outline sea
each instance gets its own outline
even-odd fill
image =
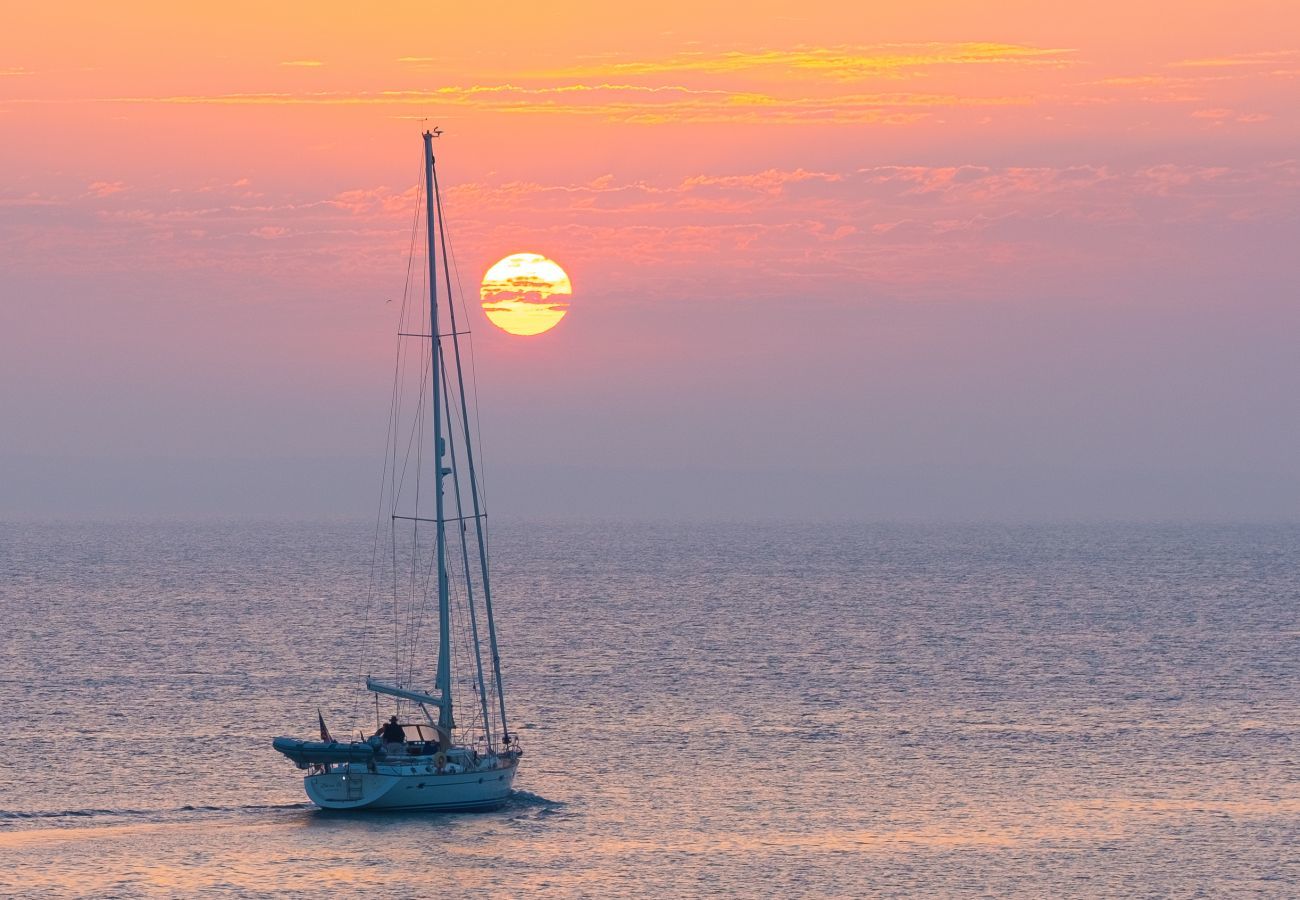
[[[220,521],[12,522],[0,526],[0,897],[252,897],[1294,897],[1300,894],[1300,525],[703,523],[492,521],[495,598],[509,715],[526,751],[512,798],[494,813],[324,813],[306,802],[299,771],[270,747],[274,735],[314,736],[319,712],[338,731],[374,723],[375,709],[359,699],[357,631],[371,563],[373,522]]]

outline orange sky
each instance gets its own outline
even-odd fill
[[[233,4],[204,12],[151,4],[110,8],[27,5],[10,13],[0,44],[0,159],[8,174],[0,203],[55,204],[114,226],[111,234],[69,221],[62,232],[20,220],[25,236],[6,230],[6,245],[65,271],[80,256],[92,270],[118,259],[121,243],[162,253],[157,265],[251,267],[254,257],[318,268],[323,253],[339,266],[373,265],[398,242],[413,174],[411,134],[424,115],[447,129],[448,178],[464,244],[476,267],[539,239],[554,253],[597,270],[595,287],[611,288],[600,269],[611,248],[639,238],[657,280],[695,277],[699,257],[726,248],[732,261],[749,270],[757,249],[817,258],[835,284],[961,282],[1000,271],[982,270],[990,247],[962,240],[951,265],[917,272],[928,247],[898,239],[900,226],[947,234],[981,217],[1042,215],[1045,204],[1084,217],[1132,218],[1146,195],[1167,197],[1178,215],[1263,216],[1285,199],[1253,188],[1280,181],[1293,192],[1300,52],[1282,39],[1300,26],[1295,4],[1089,4],[1086,15],[1043,11],[1041,4],[944,4],[869,9],[859,4],[760,5],[743,17],[690,4],[611,8],[598,4],[439,15],[425,3],[400,12],[362,13],[351,5]],[[1062,250],[1015,243],[991,251],[1024,259]],[[880,261],[863,234],[892,252]]]
[[[869,346],[886,332],[856,317],[893,316],[891,304],[963,304],[996,317],[1008,305],[1113,303],[1157,313],[1201,290],[1200,309],[1244,285],[1263,332],[1274,332],[1295,275],[1282,250],[1295,235],[1300,184],[1300,7],[1288,2],[1145,4],[1102,2],[1066,9],[1042,3],[750,4],[743,15],[703,3],[438,6],[424,3],[374,12],[349,4],[26,4],[6,11],[0,50],[0,272],[5,380],[46,386],[7,401],[23,427],[0,454],[72,453],[78,443],[49,413],[85,390],[68,367],[91,371],[106,392],[184,406],[157,386],[182,364],[197,390],[233,407],[269,382],[282,386],[284,406],[318,403],[303,372],[327,360],[325,380],[346,392],[384,356],[374,307],[401,288],[418,169],[421,119],[445,128],[439,151],[458,268],[472,298],[483,269],[512,251],[531,250],[560,261],[580,287],[565,323],[529,347],[487,334],[485,352],[508,381],[563,379],[574,414],[630,397],[668,359],[682,387],[747,375],[714,400],[750,412],[760,401],[750,386],[781,328],[847,315],[854,326],[796,338],[783,349],[794,369],[826,366],[826,347],[857,328]],[[264,443],[256,416],[243,431],[194,426],[161,442],[172,453],[300,453],[292,438]],[[159,441],[146,410],[124,405],[104,427],[106,445],[127,456]],[[317,422],[300,424],[303,445],[364,445]],[[850,366],[821,374],[840,383],[877,382],[884,373]],[[608,453],[636,459],[648,439],[630,430]],[[943,331],[921,327],[916,352]],[[64,337],[53,349],[33,350],[52,332]],[[901,351],[897,341],[871,350],[880,358]],[[557,437],[550,452],[582,455]],[[969,332],[962,353],[991,337]],[[849,465],[848,448],[825,464]]]

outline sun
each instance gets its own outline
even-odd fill
[[[522,252],[509,255],[491,266],[483,276],[480,293],[483,309],[490,322],[508,333],[516,335],[536,335],[550,330],[562,319],[568,310],[572,287],[569,277],[557,263],[539,254]]]

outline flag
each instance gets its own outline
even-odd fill
[[[323,719],[320,709],[318,707],[318,717],[321,741],[328,743],[334,742]]]

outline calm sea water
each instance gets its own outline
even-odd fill
[[[1300,886],[1300,527],[651,525],[518,523],[494,527],[495,568],[508,698],[527,751],[514,799],[498,813],[328,815],[306,805],[298,772],[268,745],[274,734],[312,734],[318,705],[336,728],[374,713],[356,700],[358,610],[369,570],[368,525],[216,522],[208,524],[0,525],[0,601],[4,622],[0,679],[0,894],[37,897],[236,896],[584,896],[1295,896]]]

